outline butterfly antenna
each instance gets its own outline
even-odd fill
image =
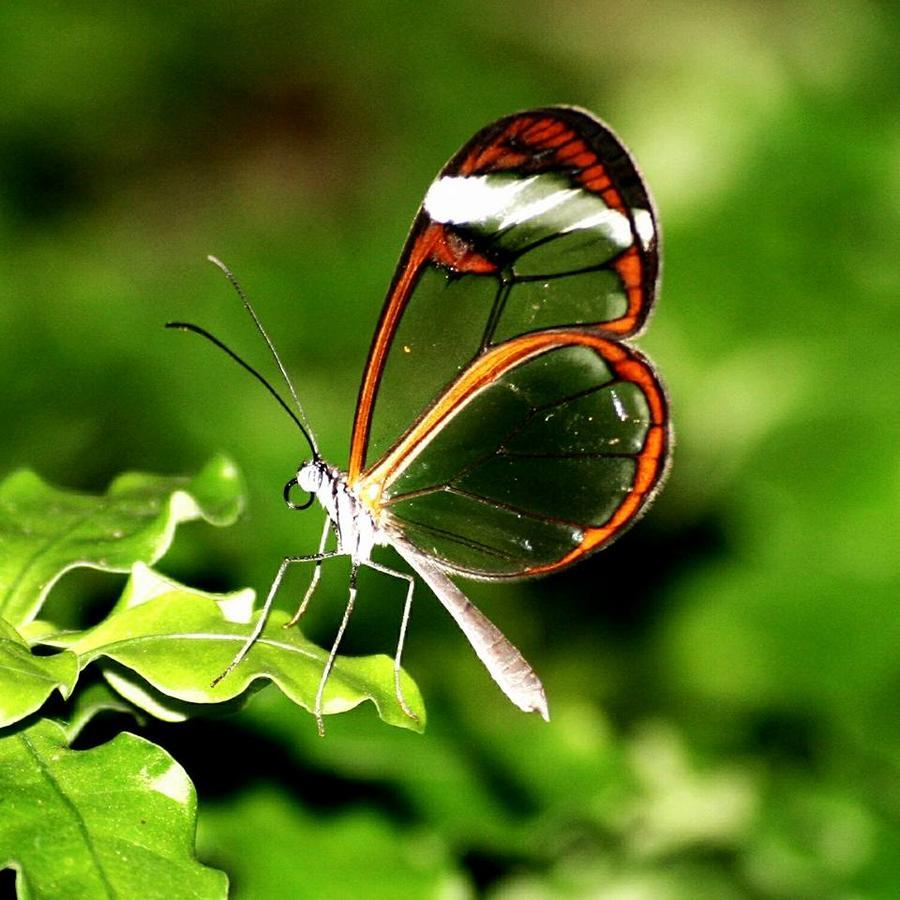
[[[281,396],[262,374],[239,356],[219,339],[203,328],[192,323],[182,322],[168,322],[165,327],[194,333],[203,337],[222,350],[243,368],[259,381],[276,400],[291,418],[304,436],[311,449],[314,459],[319,459],[318,450],[309,430]]]
[[[207,259],[220,269],[236,291],[244,306],[267,345],[276,364],[290,392],[300,418],[307,426],[302,428],[312,449],[315,458],[319,458],[318,448],[311,431],[308,420],[291,379],[273,343],[245,293],[231,270],[219,259],[213,255],[208,255]]]

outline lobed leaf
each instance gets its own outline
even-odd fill
[[[225,597],[203,593],[162,578],[143,566],[138,566],[117,608],[104,621],[67,643],[68,649],[78,656],[81,669],[95,660],[112,661],[139,675],[145,684],[141,685],[126,675],[110,682],[130,700],[153,715],[172,720],[183,718],[184,707],[165,703],[165,697],[192,704],[218,704],[235,699],[260,679],[271,680],[296,703],[312,711],[327,653],[294,628],[284,629],[289,618],[286,612],[274,610],[258,640],[239,666],[213,688],[212,681],[225,670],[252,631],[247,591]],[[324,693],[324,714],[342,713],[368,700],[374,703],[381,718],[390,724],[419,731],[424,730],[425,714],[422,698],[413,680],[404,671],[400,675],[405,698],[418,717],[415,721],[402,712],[395,695],[392,659],[384,654],[361,657],[338,657]]]
[[[80,565],[108,571],[127,572],[136,561],[154,562],[168,550],[177,524],[199,518],[218,525],[230,524],[238,516],[242,505],[242,483],[238,470],[228,458],[216,455],[194,478],[127,473],[114,480],[104,496],[82,494],[57,488],[26,469],[10,475],[0,486],[0,616],[17,629],[35,619],[53,585],[66,572]]]
[[[32,726],[0,737],[0,868],[15,867],[19,895],[34,900],[64,897],[194,898],[203,900],[227,896],[226,874],[200,864],[194,853],[196,794],[187,774],[163,749],[126,732],[104,745],[85,751],[71,751],[62,725],[45,719]]]

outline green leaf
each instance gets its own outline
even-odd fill
[[[196,801],[194,788],[183,769],[161,748],[126,732],[104,745],[82,752],[69,749],[63,727],[47,719],[31,727],[0,738],[0,868],[15,867],[20,896],[37,900],[62,897],[221,898],[227,895],[227,876],[199,863],[193,853]]]
[[[216,456],[193,478],[127,473],[114,480],[105,496],[81,494],[56,488],[29,470],[17,471],[0,484],[0,615],[17,628],[34,619],[55,582],[68,570],[80,566],[110,571],[127,572],[136,561],[154,562],[167,551],[178,523],[200,518],[218,526],[232,523],[242,507],[242,483],[237,468],[226,457]]]
[[[6,726],[23,718],[38,709],[46,700],[53,690],[58,690],[65,699],[69,696],[78,676],[78,663],[76,655],[65,650],[51,656],[37,656],[32,653],[27,643],[11,625],[0,619],[0,727]]]
[[[67,645],[69,650],[78,655],[81,669],[96,659],[111,660],[138,674],[154,691],[190,704],[218,704],[235,699],[260,678],[272,680],[296,703],[312,711],[327,653],[304,637],[297,628],[284,629],[289,614],[278,609],[272,612],[261,636],[239,666],[213,688],[210,683],[225,670],[253,629],[248,618],[252,593],[246,591],[231,595],[211,595],[179,585],[138,564],[121,601],[108,618]],[[324,714],[345,712],[366,700],[372,700],[385,723],[420,731],[424,730],[425,710],[418,688],[405,672],[401,674],[404,697],[419,719],[409,719],[398,705],[394,690],[393,661],[386,655],[360,657],[338,657],[324,693]],[[149,713],[176,720],[183,708],[171,708],[172,716],[161,715],[158,698],[144,689],[130,691],[126,677],[125,697]],[[114,680],[113,685],[119,690],[123,682]]]

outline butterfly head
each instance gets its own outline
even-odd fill
[[[329,467],[321,459],[315,458],[303,463],[298,469],[296,474],[285,485],[283,495],[286,503],[289,508],[297,510],[307,509],[312,505],[322,487],[329,479]],[[292,490],[295,486],[308,493],[308,499],[300,504],[293,501],[291,497]]]
[[[298,470],[296,477],[296,482],[301,489],[309,492],[315,494],[319,491],[324,484],[330,480],[330,468],[322,459],[313,459],[302,464]]]

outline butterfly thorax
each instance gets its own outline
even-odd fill
[[[348,484],[345,473],[321,460],[313,460],[303,464],[298,471],[297,480],[299,487],[314,494],[334,525],[340,550],[349,554],[354,560],[363,561],[370,559],[373,547],[381,542],[378,526],[369,510]]]

